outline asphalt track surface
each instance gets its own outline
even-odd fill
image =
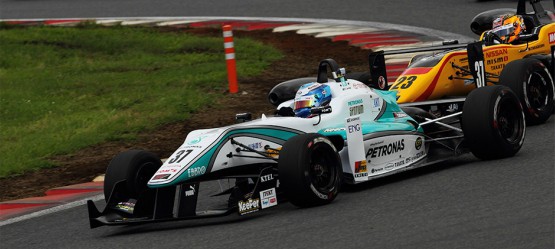
[[[0,19],[23,18],[55,18],[88,17],[136,17],[167,16],[215,16],[315,18],[383,22],[424,27],[461,34],[469,36],[474,34],[469,29],[470,21],[477,13],[494,8],[516,8],[516,0],[507,0],[487,1],[479,3],[475,0],[354,0],[342,0],[338,1],[322,0],[207,0],[200,1],[186,0],[162,0],[158,1],[144,0],[36,0],[0,0]],[[553,10],[552,1],[544,1],[544,6],[548,9]]]
[[[232,216],[208,220],[188,221],[125,227],[105,227],[89,230],[86,207],[81,206],[0,227],[0,248],[7,248],[196,248],[420,248],[554,248],[555,206],[554,176],[555,146],[555,121],[553,116],[546,124],[528,128],[526,141],[521,151],[513,158],[495,161],[480,161],[469,155],[438,165],[396,175],[343,191],[331,205],[307,209],[298,209],[288,203],[247,217]],[[148,2],[143,0],[131,1],[86,1],[82,0],[16,1],[0,0],[0,18],[53,18],[131,16],[251,16],[329,18],[394,23],[432,28],[471,36],[468,26],[469,19],[482,10],[507,7],[514,8],[516,1],[498,1],[488,2],[435,0],[431,1],[270,1],[256,0],[234,1],[180,1]],[[201,187],[201,192],[212,193],[218,188],[213,183]]]

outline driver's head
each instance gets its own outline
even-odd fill
[[[522,16],[518,15],[502,15],[495,19],[494,19],[491,32],[495,34],[500,38],[503,43],[510,43],[517,39],[520,34],[525,32],[526,28]]]
[[[311,117],[311,113],[310,110],[312,107],[316,107],[328,105],[332,98],[331,93],[331,88],[327,85],[322,84],[313,82],[314,83],[310,83],[302,85],[297,92],[294,101],[294,110],[295,116],[304,118]]]

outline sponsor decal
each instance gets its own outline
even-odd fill
[[[261,208],[263,209],[271,207],[277,205],[277,199],[276,195],[275,188],[270,188],[272,189],[265,190],[260,192],[261,204]]]
[[[375,98],[377,99],[374,99],[373,104],[375,108],[379,107],[380,105],[380,103],[379,98]]]
[[[533,50],[541,48],[545,46],[545,44],[541,44],[537,45],[529,47],[529,50]]]
[[[327,129],[326,129],[322,132],[333,132],[344,131],[347,129],[343,128],[329,128]]]
[[[122,211],[129,213],[133,213],[134,209],[135,203],[131,202],[120,202],[114,207]]]
[[[169,169],[165,167],[164,168],[157,171],[157,174],[166,173],[176,173],[177,171],[177,169],[173,168],[169,168]]]
[[[360,120],[360,117],[355,117],[353,118],[347,118],[347,123]]]
[[[188,175],[188,177],[195,177],[204,174],[206,171],[206,166],[202,166],[202,167],[189,168],[187,171]]]
[[[451,104],[449,104],[447,109],[446,110],[446,111],[453,112],[458,111],[459,109],[459,105],[455,103]]]
[[[349,107],[350,116],[353,116],[361,114],[364,112],[363,105],[359,105],[355,106]]]
[[[202,135],[198,137],[187,142],[186,144],[189,145],[194,145],[199,143],[205,138],[209,136],[206,135]]]
[[[330,106],[325,106],[327,107],[320,108],[320,113],[324,114],[327,113],[331,113],[332,111],[332,107]]]
[[[375,142],[370,144],[370,146],[376,146],[377,145],[385,143],[384,142],[384,140],[380,140],[382,141]]]
[[[393,163],[389,163],[385,166],[385,170],[389,170],[395,167]]]
[[[403,118],[408,116],[407,114],[400,112],[393,112],[394,119],[395,118]]]
[[[361,128],[359,123],[355,123],[357,124],[349,125],[348,124],[347,130],[348,128],[348,133],[352,133],[360,131]]]
[[[405,160],[401,160],[401,161],[394,162],[392,163],[388,163],[385,168],[387,170],[403,166],[405,164]]]
[[[503,49],[499,49],[491,51],[485,52],[485,55],[487,58],[496,57],[508,54],[508,49],[506,48],[501,48]]]
[[[355,162],[355,173],[362,173],[367,172],[367,165],[366,160],[361,160],[363,161],[359,161]]]
[[[371,172],[372,174],[377,173],[383,170],[383,168],[374,168],[370,170],[372,171]]]
[[[194,145],[186,145],[181,147],[180,146],[180,150],[182,148],[201,148],[204,146]]]
[[[349,165],[355,181],[362,181],[367,180],[367,175],[368,177],[366,166],[367,162],[365,156],[364,146],[359,146],[364,143],[361,129],[362,125],[360,116],[356,116],[346,119],[347,137],[347,145],[349,161]]]
[[[416,161],[425,155],[425,153],[426,152],[423,151],[419,152],[413,156],[411,157],[406,158],[405,160],[405,164],[408,164]]]
[[[244,201],[240,201],[238,202],[239,212],[240,215],[243,215],[254,212],[259,211],[260,207],[259,202],[259,198],[251,199],[249,198],[248,200]]]
[[[386,85],[386,81],[384,77],[383,76],[379,76],[378,81],[378,87],[381,89],[385,89]]]
[[[503,64],[498,64],[500,65],[496,65],[492,66],[492,70],[498,70],[503,69],[505,65]]]
[[[363,161],[356,161],[355,164],[355,176],[356,178],[361,177],[366,177],[368,176],[367,169],[367,164],[366,160],[361,160]]]
[[[549,43],[555,43],[555,32],[552,32],[548,34],[549,39]]]
[[[422,148],[423,141],[422,143],[422,138],[420,137],[418,137],[415,142],[415,146],[416,150],[420,150],[421,146]]]
[[[152,179],[153,180],[168,179],[171,175],[172,174],[157,174],[159,175],[155,175]]]
[[[254,150],[263,148],[262,143],[263,142],[257,142],[255,143],[249,144],[246,146]]]
[[[271,148],[267,148],[266,150],[266,154],[271,157],[276,158],[278,158],[279,154],[279,152],[282,148],[283,147],[279,147],[275,149]]]
[[[274,179],[273,176],[273,174],[267,174],[269,175],[264,175],[260,177],[261,182],[266,182]]]
[[[359,100],[348,101],[348,106],[351,106],[363,104],[363,100],[361,99],[357,99]]]
[[[185,191],[185,195],[188,197],[189,196],[194,196],[195,194],[195,187],[193,185],[189,185],[189,190]]]
[[[366,155],[367,159],[368,157],[373,158],[385,156],[405,150],[404,149],[404,139],[402,139],[397,141],[387,144],[389,145],[384,145],[377,147],[370,148],[367,153]]]
[[[508,56],[502,56],[504,57],[499,57],[491,59],[486,60],[486,65],[492,65],[505,62],[508,61]]]
[[[367,88],[369,87],[367,86],[366,85],[362,83],[355,82],[352,84],[354,89],[358,89]]]

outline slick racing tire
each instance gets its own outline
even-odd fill
[[[473,90],[468,96],[463,107],[462,120],[462,127],[466,144],[474,155],[479,158],[485,160],[504,158],[512,156],[520,150],[524,140],[526,128],[524,113],[516,95],[512,90],[507,87],[498,85],[484,87]]]
[[[287,199],[293,204],[300,207],[307,207],[327,204],[333,201],[338,194],[342,176],[342,167],[340,158],[333,144],[325,137],[319,134],[310,133],[296,136],[288,140],[283,146],[279,156],[278,168],[280,187],[284,192]]]
[[[113,190],[116,183],[125,180],[126,182],[126,192],[129,196],[125,197],[132,198],[137,198],[143,191],[147,189],[147,184],[150,179],[161,166],[162,164],[161,160],[155,155],[149,152],[138,150],[129,150],[116,155],[109,164],[106,172],[104,184],[104,195],[106,200],[108,200]]]
[[[518,97],[524,109],[526,120],[528,125],[534,125],[544,123],[550,117],[553,112],[554,106],[554,82],[549,72],[544,64],[539,60],[532,58],[525,58],[520,60],[514,61],[507,64],[501,73],[499,82],[503,85],[507,86],[513,90]]]

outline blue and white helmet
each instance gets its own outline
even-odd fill
[[[327,85],[320,84],[320,83],[313,82],[306,84],[302,85],[296,94],[294,101],[294,110],[295,116],[305,118],[312,116],[310,110],[313,107],[326,106],[331,100],[331,88]]]

